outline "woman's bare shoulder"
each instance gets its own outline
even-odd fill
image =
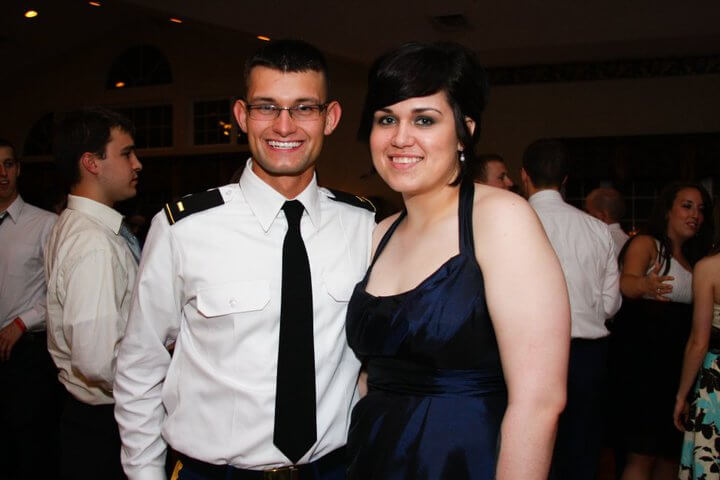
[[[516,225],[519,223],[524,224],[528,222],[535,224],[539,221],[534,211],[527,201],[519,195],[496,187],[491,187],[483,185],[476,185],[474,203],[473,214],[476,224],[482,224],[486,228],[503,228],[510,223]]]
[[[515,193],[500,188],[479,184],[475,184],[474,205],[483,209],[487,207],[500,207],[508,208],[531,209],[526,199]]]
[[[653,256],[657,256],[657,249],[656,240],[653,236],[645,234],[641,234],[631,238],[628,248],[628,252],[643,253],[647,253]]]
[[[696,263],[693,270],[693,275],[705,275],[720,276],[720,254],[714,254],[703,258]]]

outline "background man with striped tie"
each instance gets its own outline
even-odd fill
[[[59,389],[54,366],[47,352],[46,327],[46,288],[43,269],[46,241],[57,218],[54,214],[25,202],[18,190],[21,163],[14,147],[9,141],[0,138],[0,391],[0,478],[11,480],[31,478],[54,478],[56,471],[57,431],[56,399]]]

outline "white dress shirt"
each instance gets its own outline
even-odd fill
[[[608,225],[608,229],[610,233],[614,243],[616,257],[618,257],[623,247],[629,238],[629,237],[622,229],[619,223],[613,223]]]
[[[613,240],[605,223],[564,202],[559,192],[548,189],[539,191],[529,198],[529,203],[536,211],[561,264],[568,290],[571,310],[571,336],[575,338],[596,339],[610,334],[604,324],[606,319],[614,315],[621,305],[621,296],[619,288],[619,274]]]
[[[279,332],[283,241],[288,227],[281,208],[286,199],[252,173],[249,160],[239,183],[219,188],[225,204],[190,215],[171,226],[162,212],[155,216],[146,241],[126,336],[121,344],[115,388],[116,414],[123,444],[122,461],[129,479],[163,479],[166,442],[180,452],[206,462],[258,470],[291,464],[273,444],[275,393]],[[331,192],[317,186],[315,177],[298,198],[306,208],[300,226],[310,262],[313,294],[317,413],[317,441],[298,463],[308,463],[346,444],[351,408],[357,398],[356,383],[360,365],[347,344],[345,330],[346,307],[356,282],[361,279],[368,265],[375,216],[369,211],[336,201]],[[172,358],[165,347],[175,342]]]
[[[87,198],[69,195],[67,209],[63,211],[49,238],[45,267],[48,290],[48,349],[59,371],[59,378],[69,392],[80,401],[93,405],[113,403],[112,391],[115,357],[126,325],[137,268],[136,262],[124,238],[118,235],[123,215],[110,207]]]
[[[6,326],[19,317],[29,331],[44,331],[46,322],[46,287],[44,275],[44,267],[45,245],[51,230],[57,219],[57,215],[24,202],[22,198],[18,195],[5,212],[5,218],[0,227],[0,329]]]

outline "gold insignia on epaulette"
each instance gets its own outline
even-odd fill
[[[365,203],[369,204],[373,209],[374,210],[376,210],[376,208],[374,204],[367,198],[362,196],[356,195],[355,196],[356,198],[362,202]]]

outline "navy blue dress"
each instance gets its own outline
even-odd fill
[[[368,372],[368,395],[359,401],[353,410],[348,442],[349,463],[348,478],[352,480],[435,479],[494,479],[498,449],[500,426],[507,402],[507,397],[494,330],[489,317],[485,298],[483,276],[475,257],[472,229],[473,183],[463,183],[460,190],[459,213],[459,254],[450,259],[412,290],[398,295],[377,297],[365,292],[368,278],[375,262],[406,213],[402,213],[380,242],[368,273],[356,287],[348,307],[347,328],[348,342]]]

